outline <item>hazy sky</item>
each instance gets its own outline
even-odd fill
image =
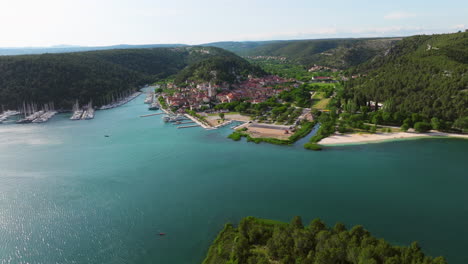
[[[47,46],[65,44],[92,46],[100,45],[176,43],[197,44],[216,41],[223,41],[319,38],[338,37],[396,36],[424,33],[454,32],[468,27],[468,1],[414,0],[369,1],[357,0],[342,1],[291,0],[107,0],[0,0],[0,47],[29,46]]]

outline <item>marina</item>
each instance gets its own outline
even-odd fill
[[[52,103],[44,104],[42,108],[42,110],[38,110],[38,109],[37,105],[33,103],[29,104],[24,103],[23,106],[23,112],[19,114],[24,114],[24,118],[18,120],[15,122],[19,124],[36,123],[42,123],[46,122],[58,113],[58,112],[54,110],[54,104]],[[15,114],[18,112],[14,112]]]

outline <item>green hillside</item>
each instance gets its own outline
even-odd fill
[[[240,80],[237,78],[246,78],[249,74],[258,75],[263,75],[266,73],[259,67],[251,64],[246,60],[230,52],[217,48],[212,48],[209,50],[211,57],[195,61],[179,73],[176,75],[175,82],[180,84],[186,81],[208,81],[216,83],[228,82],[232,83]],[[200,48],[198,47],[191,50],[192,58],[197,54],[202,54],[207,52],[206,48]]]
[[[216,64],[210,66],[210,70],[218,70],[220,79],[232,80],[231,76],[226,77],[225,71],[236,72],[243,74],[256,69],[243,59],[232,53],[218,48],[204,47],[179,47],[175,48],[167,48],[110,50],[56,54],[5,56],[0,57],[0,104],[10,108],[15,108],[24,101],[29,102],[43,103],[53,101],[57,108],[69,109],[75,100],[85,103],[92,99],[98,106],[109,94],[115,94],[137,88],[138,86],[177,74],[187,66],[191,66],[185,73],[189,72],[188,76],[204,71],[199,67],[204,67],[214,60]],[[236,67],[226,67],[232,64]]]
[[[376,39],[330,39],[308,40],[275,41],[255,42],[223,42],[206,44],[226,49],[234,52],[242,56],[270,56],[285,57],[290,61],[306,66],[311,66],[314,64],[343,69],[360,64],[373,58],[378,55],[382,55],[392,47],[401,38],[378,38]]]
[[[229,224],[221,231],[209,250],[203,264],[271,264],[275,263],[288,264],[320,264],[324,263],[359,264],[365,263],[374,264],[447,264],[443,257],[434,258],[426,256],[416,242],[408,246],[395,246],[382,239],[377,239],[361,226],[355,226],[348,230],[343,224],[338,223],[332,228],[327,227],[321,220],[317,219],[311,222],[309,226],[304,226],[300,217],[294,217],[290,224],[274,221],[247,217],[242,220],[237,228]]]
[[[367,74],[367,76],[352,80],[346,84],[346,98],[359,105],[364,105],[370,101],[384,103],[384,111],[391,113],[397,113],[406,114],[417,113],[423,116],[426,120],[433,117],[448,121],[452,121],[468,117],[468,33],[456,33],[452,34],[409,37],[398,43],[387,55],[362,65],[350,71],[350,74]]]

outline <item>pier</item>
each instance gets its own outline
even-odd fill
[[[204,124],[197,119],[188,114],[185,114],[186,117],[190,119],[194,122],[196,123],[200,126],[206,129],[213,129],[213,128]],[[180,126],[179,128],[181,128]]]
[[[126,96],[128,97],[123,97],[117,100],[116,102],[114,98],[112,98],[112,100],[113,102],[109,104],[101,106],[99,109],[100,110],[105,110],[115,108],[123,105],[131,101],[136,98],[143,93],[141,92],[134,92],[133,94]]]
[[[164,112],[162,113],[158,113],[152,114],[142,115],[139,117],[147,117],[159,115],[166,114]]]
[[[187,128],[195,127],[199,127],[201,126],[197,124],[197,125],[182,126],[177,127],[178,129]]]
[[[174,125],[178,125],[185,124],[196,123],[192,121],[188,121],[186,122],[178,122],[172,124]]]

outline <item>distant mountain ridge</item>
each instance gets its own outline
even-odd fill
[[[54,46],[48,47],[24,47],[14,48],[10,47],[6,48],[0,48],[0,56],[23,55],[35,54],[56,53],[67,53],[76,52],[93,51],[102,50],[125,49],[134,49],[157,48],[165,48],[178,47],[189,46],[184,44],[147,44],[139,45],[119,44],[121,45],[101,46],[89,46],[61,45]]]

